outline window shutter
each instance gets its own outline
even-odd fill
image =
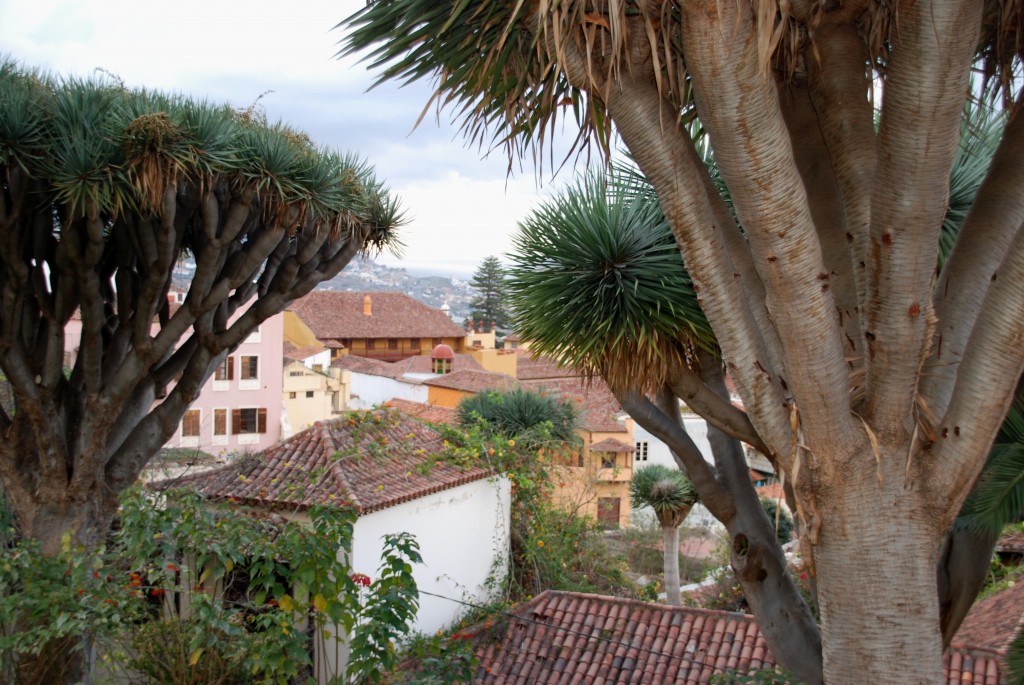
[[[233,376],[234,360],[233,356],[229,355],[227,359],[227,380],[233,380]]]
[[[256,432],[261,434],[266,433],[266,408],[258,408],[257,425],[257,430]]]
[[[241,409],[232,409],[232,434],[239,434],[241,431]]]

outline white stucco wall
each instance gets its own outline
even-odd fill
[[[634,439],[636,443],[647,442],[647,461],[638,460],[639,453],[634,453],[633,470],[647,465],[660,464],[674,469],[677,465],[667,445],[638,424],[634,424]],[[684,427],[708,463],[714,463],[710,445],[707,438],[707,424],[703,418],[683,416]],[[691,511],[683,525],[688,526],[701,526],[711,528],[721,527],[720,523],[703,506],[698,504]],[[643,527],[651,524],[654,518],[653,511],[648,508],[638,510],[633,509],[631,513],[630,526],[635,527]]]
[[[410,532],[419,543],[424,563],[413,567],[419,589],[452,599],[478,603],[490,600],[487,582],[492,570],[506,568],[509,542],[510,485],[506,477],[480,480],[369,514],[358,519],[354,531],[352,568],[373,578],[380,563],[384,534]],[[412,630],[431,634],[453,623],[467,608],[457,602],[421,594],[419,612]]]
[[[416,383],[405,382],[386,377],[352,372],[351,377],[351,391],[349,408],[359,410],[370,409],[393,398],[402,399],[420,403],[427,403],[428,391],[427,386]]]
[[[490,598],[489,576],[497,569],[503,572],[508,566],[511,493],[509,480],[503,476],[477,481],[435,493],[360,517],[354,527],[351,563],[353,571],[376,579],[383,549],[383,536],[407,531],[417,539],[424,562],[412,566],[418,589],[448,598],[475,603],[486,603]],[[421,594],[418,615],[412,626],[413,632],[431,634],[454,623],[467,608],[462,604],[430,595]],[[347,647],[341,640],[317,640],[317,680],[324,683],[347,660]]]

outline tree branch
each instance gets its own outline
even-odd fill
[[[922,383],[922,391],[932,412],[941,415],[947,408],[960,361],[964,354],[971,331],[977,324],[986,293],[1012,241],[1024,223],[1024,116],[1019,108],[1008,122],[984,180],[960,231],[934,291],[934,299],[938,324],[935,348],[928,361]]]
[[[703,5],[684,3],[683,40],[687,66],[694,86],[697,111],[712,140],[719,169],[730,190],[738,217],[747,232],[755,267],[766,292],[768,310],[784,347],[785,378],[801,412],[802,427],[810,445],[842,445],[855,426],[850,410],[847,373],[834,299],[829,290],[829,274],[825,267],[802,180],[796,168],[788,134],[780,110],[775,84],[760,64],[752,17],[748,7],[726,3],[709,13]],[[779,454],[787,451],[769,441]],[[723,327],[711,321],[716,333]]]
[[[752,418],[757,417],[756,429],[774,453],[786,453],[790,442],[789,420],[778,371],[773,368],[764,333],[758,325],[744,293],[737,286],[735,265],[725,248],[724,232],[737,230],[731,216],[726,226],[721,224],[712,205],[722,202],[719,195],[709,196],[705,184],[706,171],[695,154],[692,141],[674,124],[674,115],[651,85],[624,76],[620,87],[613,89],[608,108],[640,167],[655,189],[675,234],[701,305],[716,334],[733,378],[741,389]]]
[[[829,278],[828,287],[834,299],[844,343],[843,348],[847,359],[860,355],[863,349],[863,334],[860,317],[860,303],[856,273],[851,257],[850,231],[847,227],[843,204],[829,149],[824,138],[818,116],[813,107],[808,89],[804,83],[797,82],[789,84],[780,83],[778,87],[781,111],[789,133],[795,162],[807,193],[808,203]],[[866,223],[861,240],[866,242]],[[859,148],[873,147],[862,143]]]
[[[1002,264],[995,273],[959,367],[951,401],[936,430],[937,443],[931,448],[933,457],[916,466],[923,477],[931,479],[932,492],[941,493],[934,504],[947,526],[960,509],[972,483],[976,480],[1014,396],[1015,389],[1024,369],[1024,288],[1024,224],[1021,225]]]
[[[819,121],[819,128],[829,155],[844,215],[845,240],[850,246],[849,258],[856,285],[857,333],[853,352],[861,354],[865,347],[860,314],[867,299],[866,272],[876,157],[874,118],[868,90],[870,84],[865,66],[869,60],[867,51],[854,23],[859,12],[850,11],[851,20],[845,13],[851,3],[834,4],[840,11],[824,13],[812,35],[814,53],[806,59],[809,93]]]
[[[945,3],[913,3],[902,9],[887,74],[878,149],[885,153],[879,158],[871,214],[868,272],[868,297],[864,314],[867,345],[867,396],[866,417],[883,443],[895,440],[897,445],[912,434],[916,425],[914,412],[921,368],[930,350],[934,328],[932,290],[940,228],[948,193],[948,180],[957,145],[962,110],[981,23],[982,4],[971,0]]]
[[[745,442],[766,455],[772,454],[756,432],[747,414],[727,400],[707,387],[696,373],[684,364],[670,369],[668,384],[675,396],[712,425],[734,438]]]
[[[731,494],[718,483],[712,469],[677,417],[669,416],[656,404],[636,391],[612,391],[627,414],[646,430],[664,442],[671,450],[679,466],[693,482],[702,502],[717,519],[727,524],[735,514],[735,505]]]

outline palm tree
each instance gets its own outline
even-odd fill
[[[769,631],[784,625],[772,639],[776,655],[784,651],[795,661],[811,664],[801,679],[814,682],[815,663],[820,663],[818,627],[790,575],[772,524],[764,513],[751,482],[740,439],[758,446],[761,441],[740,410],[729,404],[717,342],[705,318],[658,199],[636,169],[618,169],[609,175],[587,175],[541,206],[520,224],[513,255],[509,255],[509,297],[516,329],[531,342],[532,348],[566,361],[589,374],[602,377],[630,416],[672,448],[678,465],[700,493],[703,502],[733,536],[741,536],[756,553],[733,554],[732,563],[752,607],[785,607],[786,617],[764,622]],[[730,420],[712,425],[709,435],[717,467],[713,471],[684,429],[679,410],[680,398],[696,411],[712,416],[722,408]],[[775,593],[770,602],[765,588]],[[703,384],[708,389],[690,392]]]
[[[1018,324],[1024,314],[1024,292],[1014,284],[1024,270],[1024,243],[1019,230],[1024,211],[1024,117],[1010,118],[989,171],[938,280],[935,267],[962,109],[975,67],[999,85],[1009,106],[1020,98],[1024,29],[1018,0],[936,3],[841,3],[831,7],[767,0],[750,3],[656,3],[530,2],[392,0],[369,3],[348,21],[347,51],[367,49],[382,79],[433,81],[436,103],[456,111],[470,140],[489,145],[505,144],[514,156],[546,145],[567,116],[582,129],[576,142],[606,149],[614,127],[654,187],[747,413],[742,419],[722,404],[707,414],[740,435],[744,417],[795,491],[822,595],[823,663],[796,664],[782,634],[765,635],[776,657],[807,682],[938,682],[942,676],[934,552],[983,466],[1024,362]],[[707,131],[739,222],[719,195],[682,122],[695,121]],[[694,460],[687,470],[709,508],[730,517],[720,483]],[[709,388],[706,379],[667,368],[665,378],[691,382],[692,408]],[[752,607],[765,628],[779,622],[771,603]],[[889,515],[879,518],[864,501],[881,501]],[[759,506],[756,502],[733,502],[738,511]],[[864,542],[900,539],[899,547]]]
[[[679,528],[692,508],[699,500],[696,489],[683,472],[660,464],[655,464],[634,470],[631,485],[631,500],[633,509],[652,508],[662,528],[664,548],[664,574],[667,602],[673,606],[681,606],[679,563]]]
[[[106,77],[95,80],[63,79],[21,67],[0,55],[0,370],[13,389],[13,409],[0,408],[0,485],[21,535],[37,541],[45,554],[55,554],[70,541],[90,548],[101,543],[116,513],[119,493],[134,482],[149,459],[171,437],[184,413],[221,361],[262,323],[342,269],[355,254],[391,244],[402,220],[396,201],[360,157],[318,147],[306,135],[280,124],[270,125],[256,108],[242,110],[129,87]],[[174,308],[167,300],[175,264],[187,255],[196,265],[184,305]],[[63,676],[39,674],[40,681],[83,680],[87,653],[61,643]],[[81,321],[81,348],[72,369],[64,369],[65,328],[74,316]]]

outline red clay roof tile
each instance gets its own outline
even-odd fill
[[[446,424],[455,427],[458,423],[458,411],[451,408],[426,404],[398,398],[393,398],[385,404],[410,416],[435,424]]]
[[[1004,656],[1010,644],[1024,625],[1024,578],[1018,578],[1013,584],[998,592],[975,602],[951,642],[953,647],[974,652],[982,652]]]
[[[443,312],[421,303],[402,293],[390,292],[345,292],[316,290],[293,302],[287,309],[298,316],[320,341],[346,339],[413,338],[465,338],[466,332]],[[364,314],[364,300],[368,296],[371,301],[371,315]]]
[[[155,487],[189,487],[212,499],[236,501],[258,506],[303,509],[316,504],[352,504],[361,515],[487,477],[492,471],[482,467],[461,468],[447,462],[442,455],[444,438],[438,431],[419,420],[398,411],[381,409],[364,412],[352,412],[331,422],[319,423],[276,446],[255,455],[241,457],[223,468],[152,485]]]
[[[594,682],[615,683],[694,685],[707,683],[715,673],[747,674],[776,665],[753,616],[729,612],[646,603],[636,600],[567,592],[547,591],[506,613],[507,619],[495,632],[476,628],[478,668],[473,683],[509,683],[537,685],[558,685]],[[948,685],[1001,685],[1000,665],[994,658],[952,650],[944,655]]]
[[[590,446],[590,452],[611,452],[616,453],[633,452],[636,450],[633,446],[612,438],[608,438]]]
[[[464,369],[424,380],[424,385],[476,393],[488,390],[510,390],[519,384],[514,378],[504,374],[478,370]]]

